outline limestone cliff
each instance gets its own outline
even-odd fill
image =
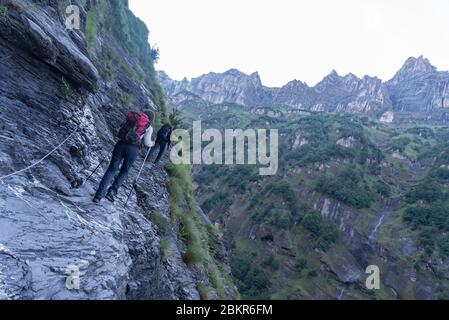
[[[229,275],[226,253],[221,244],[219,232],[214,229],[199,208],[186,208],[183,199],[174,200],[170,187],[178,169],[167,170],[164,164],[156,166],[147,165],[126,210],[122,204],[130,188],[127,184],[114,205],[105,201],[96,206],[90,200],[105,168],[104,164],[88,183],[81,183],[113,147],[117,130],[129,108],[157,112],[156,127],[165,119],[164,99],[155,75],[146,26],[132,14],[124,0],[77,1],[23,1],[1,0],[0,7],[0,176],[4,176],[33,164],[62,142],[61,146],[37,166],[0,181],[0,299],[169,299],[234,298],[236,292]],[[202,258],[192,261],[185,258],[191,244],[187,222],[191,222],[201,236],[196,244],[203,252]],[[70,3],[80,8],[81,30],[68,30],[65,25],[65,9]],[[80,269],[80,290],[70,290],[65,286],[70,264]],[[142,163],[141,157],[131,172],[129,180],[133,179]]]

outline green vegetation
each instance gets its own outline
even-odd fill
[[[163,91],[158,82],[153,59],[159,56],[154,54],[158,50],[153,50],[148,43],[149,32],[145,24],[132,13],[126,6],[125,2],[121,0],[101,0],[95,5],[93,5],[87,14],[85,36],[88,50],[97,67],[102,77],[107,80],[114,76],[114,66],[118,66],[131,80],[144,84],[148,87],[153,101],[157,106],[160,112],[160,122],[165,122],[167,116]],[[105,44],[100,48],[97,48],[98,38],[101,34]],[[136,59],[138,63],[124,59],[125,52]],[[126,51],[117,52],[116,47]],[[98,53],[100,56],[97,62],[95,58]],[[120,46],[115,46],[114,43],[120,43]],[[97,49],[101,51],[97,53]]]
[[[212,183],[214,179],[219,177],[220,175],[222,176],[227,173],[229,168],[225,166],[215,165],[207,165],[209,166],[204,166],[202,167],[200,172],[197,173],[194,177],[195,182],[199,184],[201,188],[201,186],[206,185]]]
[[[298,215],[300,210],[298,201],[297,196],[289,182],[285,180],[273,183],[269,183],[264,189],[264,193],[272,193],[273,195],[283,197],[287,201],[289,209],[293,217],[294,216]]]
[[[441,251],[444,255],[449,256],[449,235],[442,236],[438,243],[439,247]]]
[[[250,165],[235,165],[231,166],[213,165],[203,166],[200,171],[195,177],[195,182],[201,185],[207,184],[212,182],[216,178],[222,177],[227,186],[238,192],[242,192],[248,191],[249,185],[259,180],[260,180],[257,167]]]
[[[184,120],[182,114],[180,110],[176,108],[174,108],[170,113],[168,117],[168,120],[174,130],[184,128]]]
[[[433,129],[429,127],[425,127],[417,126],[416,127],[412,127],[407,129],[406,132],[407,133],[420,136],[421,137],[425,139],[431,139],[435,137],[435,133]]]
[[[262,266],[271,268],[273,270],[278,270],[280,266],[280,262],[279,258],[275,255],[273,254],[271,254],[263,261]]]
[[[1,23],[7,20],[8,16],[8,9],[5,5],[1,4],[0,5],[0,23]]]
[[[127,107],[128,109],[131,105],[132,106],[134,100],[133,96],[127,93],[124,93],[121,98],[123,106]]]
[[[190,178],[190,173],[188,167],[179,165],[174,165],[170,163],[167,167],[170,177],[169,191],[171,196],[170,201],[170,208],[172,214],[181,219],[182,225],[182,235],[187,244],[187,249],[184,255],[184,260],[189,264],[198,264],[204,262],[206,258],[206,247],[203,241],[201,231],[195,220],[196,213],[194,208]],[[184,212],[181,207],[186,204],[189,206],[189,213]]]
[[[260,179],[260,177],[256,166],[240,165],[235,165],[229,169],[225,178],[225,183],[229,184],[229,187],[234,189],[238,192],[245,192],[248,187],[248,183],[252,183]]]
[[[345,159],[356,160],[363,165],[369,160],[374,160],[372,165],[379,164],[383,157],[381,151],[372,144],[363,126],[359,123],[345,116],[320,114],[299,119],[297,126],[301,128],[301,137],[306,139],[308,143],[296,149],[286,152],[284,157],[288,162],[306,166],[316,163],[323,163],[333,159]],[[345,147],[336,143],[339,139],[351,137],[360,148],[356,148],[356,146]],[[296,134],[296,130],[289,133]]]
[[[197,283],[196,287],[199,293],[201,301],[202,300],[210,300],[210,292],[209,288],[205,285],[201,283]]]
[[[355,158],[355,151],[352,149],[343,147],[335,144],[327,145],[314,146],[309,144],[301,147],[295,152],[289,154],[286,158],[289,161],[296,161],[299,165],[304,166],[315,163],[322,163],[331,159],[332,158]]]
[[[206,199],[201,206],[201,208],[205,211],[203,212],[209,213],[212,209],[219,210],[223,212],[225,212],[229,209],[232,204],[232,201],[230,197],[229,193],[219,192],[213,194],[210,198]]]
[[[147,219],[149,220],[156,225],[159,231],[162,235],[166,235],[168,230],[168,221],[160,214],[156,212],[152,212],[152,213],[147,215]]]
[[[339,236],[338,230],[336,226],[331,222],[327,220],[323,219],[319,212],[314,213],[310,213],[305,215],[302,222],[303,226],[313,235],[315,246],[325,251],[330,247],[330,245],[337,241]]]
[[[363,178],[363,173],[355,169],[349,167],[340,171],[335,175],[324,175],[319,178],[316,184],[316,189],[317,191],[330,196],[349,205],[359,208],[369,208],[374,200],[374,196],[368,185],[366,183]]]
[[[232,288],[236,286],[235,285],[232,276],[228,270],[227,272],[228,265],[224,263],[222,263],[222,264],[218,266],[219,271],[223,277],[224,281],[224,282],[228,288]],[[236,299],[239,300],[241,299],[240,293],[238,291],[237,294]]]
[[[301,273],[307,266],[307,260],[304,256],[300,256],[296,258],[295,264],[294,266],[297,272]]]
[[[437,299],[439,300],[443,300],[445,301],[449,300],[449,289],[442,286],[441,285],[438,289],[437,295]]]
[[[150,54],[152,61],[156,64],[157,64],[160,58],[160,52],[159,48],[151,48],[151,54]]]
[[[419,200],[425,201],[430,203],[435,201],[442,200],[444,196],[444,194],[440,185],[438,182],[432,179],[428,179],[423,182],[411,188],[411,189],[406,195],[407,202],[411,203],[415,203]]]
[[[71,3],[71,1],[69,0],[59,0],[58,3],[58,11],[59,15],[63,18],[65,18],[66,14],[66,9]]]
[[[144,77],[139,69],[132,68],[120,55],[117,50],[117,49],[107,44],[105,44],[102,49],[102,60],[101,64],[98,68],[101,72],[102,77],[107,80],[111,79],[114,74],[114,66],[118,67],[131,79],[139,83],[143,81]]]
[[[435,179],[435,175],[438,179],[441,172],[437,171],[429,173],[429,176],[420,183],[412,187],[406,195],[407,203],[413,204],[404,211],[403,220],[411,226],[417,233],[417,238],[421,246],[425,248],[427,254],[431,255],[434,252],[435,248],[439,248],[439,253],[443,255],[449,255],[449,238],[446,233],[449,232],[449,193],[444,191],[439,182]],[[442,173],[443,180],[445,180],[445,173]]]
[[[409,222],[413,227],[418,228],[422,226],[432,226],[442,231],[449,231],[449,202],[443,202],[439,201],[428,205],[422,205],[409,207],[405,212],[404,217],[405,221]]]
[[[106,0],[100,0],[100,1],[97,7],[93,7],[88,11],[86,21],[85,40],[86,38],[87,47],[90,53],[94,50],[97,38],[98,30],[99,26],[103,19],[105,15],[106,4]]]
[[[154,52],[148,42],[149,32],[144,22],[138,18],[127,8],[122,0],[111,0],[111,12],[110,17],[105,26],[114,33],[119,40],[126,44],[126,46],[131,53],[137,58],[142,66],[143,66],[146,77],[145,82],[149,88],[154,102],[162,113],[165,118],[166,116],[165,101],[163,91],[158,82],[156,76],[156,72],[154,66]]]
[[[187,249],[184,255],[184,259],[187,264],[195,264],[202,263],[205,259],[205,253],[204,249],[201,244],[201,236],[197,227],[194,222],[193,218],[185,214],[181,215],[183,226],[182,234],[187,243]]]
[[[281,298],[299,299],[314,296],[316,289],[332,292],[339,284],[331,266],[345,254],[345,242],[334,222],[322,216],[323,195],[353,207],[347,214],[353,221],[347,221],[354,229],[368,237],[376,222],[373,212],[380,212],[388,204],[394,211],[385,217],[377,237],[378,241],[393,251],[397,250],[397,235],[415,238],[419,248],[427,248],[429,254],[448,255],[449,248],[447,212],[449,175],[449,130],[435,127],[401,126],[394,127],[369,119],[335,114],[293,115],[274,117],[256,115],[238,105],[224,104],[217,105],[203,104],[198,97],[192,97],[190,101],[182,103],[180,107],[188,119],[203,119],[203,127],[227,128],[238,127],[243,129],[249,126],[264,128],[268,126],[279,128],[279,171],[275,177],[259,177],[256,166],[202,166],[195,172],[196,194],[211,219],[227,226],[233,234],[231,261],[232,275],[244,299]],[[375,296],[355,288],[350,288],[345,295],[349,298],[370,298],[387,299],[395,297],[389,288]],[[426,256],[403,262],[403,270],[415,267],[418,279],[426,272]],[[414,288],[408,287],[398,293],[405,297],[413,297],[416,292]],[[399,150],[408,159],[398,159],[392,156],[393,150]],[[331,217],[344,214],[341,210],[330,210]],[[333,200],[329,208],[334,209]]]
[[[396,138],[393,139],[390,145],[392,150],[397,150],[401,152],[402,153],[404,152],[406,148],[412,141],[409,137],[405,136],[404,137],[400,137]]]
[[[196,212],[191,179],[190,167],[185,165],[176,165],[169,163],[166,168],[170,176],[170,182],[168,187],[170,195],[170,209],[172,220],[181,222],[181,236],[186,245],[186,250],[183,256],[184,261],[189,265],[203,265],[207,272],[210,282],[216,290],[220,299],[226,298],[226,295],[223,282],[225,278],[220,272],[217,267],[212,261],[211,257],[214,255],[217,244],[212,238],[216,231],[214,228],[206,228],[204,224]],[[203,294],[207,296],[205,288],[201,287]]]
[[[251,267],[251,264],[245,259],[240,257],[232,256],[230,260],[231,267],[234,278],[237,280],[237,285],[241,293],[245,298],[254,299],[267,299],[267,291],[270,285],[270,281],[268,277],[264,272],[264,271],[257,267]]]
[[[440,182],[447,182],[449,179],[449,169],[439,167],[441,168],[438,168],[431,173],[431,177],[436,179]]]
[[[255,221],[260,223],[264,222],[285,230],[288,230],[292,225],[292,218],[289,212],[285,210],[281,209],[276,209],[274,204],[270,204],[267,208],[258,208],[255,213],[252,217]]]
[[[449,157],[449,129],[441,127],[433,127],[435,128],[421,126],[409,128],[406,132],[410,135],[414,135],[418,138],[411,136],[411,140],[424,139],[428,139],[425,143],[421,141],[421,145],[424,146],[417,157],[422,163],[432,163],[433,165],[424,177],[417,183],[411,186],[405,196],[408,205],[405,209],[402,218],[411,228],[420,246],[424,248],[427,255],[431,255],[436,254],[449,256],[447,232],[449,232],[449,193],[447,189],[447,184],[449,181],[449,167],[447,166]]]
[[[265,222],[273,225],[285,230],[291,229],[296,223],[300,222],[302,216],[300,215],[307,209],[300,206],[296,195],[290,184],[286,181],[280,181],[278,182],[270,183],[264,188],[263,192],[255,195],[252,199],[250,203],[253,208],[255,208],[255,212],[252,217],[252,219],[260,223]],[[285,200],[285,206],[283,201],[281,199]]]
[[[304,246],[306,241],[313,248],[318,248],[326,252],[339,238],[339,232],[336,226],[330,221],[322,217],[320,212],[308,208],[305,204],[300,202],[298,196],[289,182],[284,180],[268,183],[263,189],[254,195],[250,202],[251,219],[259,225],[266,223],[275,227],[279,230],[286,230],[281,232],[282,241],[301,233],[307,237],[300,242]],[[252,253],[250,249],[244,244],[236,245],[233,251],[233,258],[231,266],[235,280],[244,298],[258,298],[257,291],[263,298],[271,287],[271,282],[264,281],[264,275],[273,275],[281,269],[284,259],[288,259],[298,273],[302,273],[308,265],[307,258],[301,254],[285,258],[277,253],[265,254],[264,245],[253,242],[257,251]],[[270,241],[276,243],[273,234],[269,233],[260,239],[261,242]],[[307,273],[307,277],[314,278],[313,273]],[[247,281],[248,277],[252,280]]]
[[[214,266],[210,266],[208,269],[208,276],[211,283],[214,287],[215,288],[220,299],[224,300],[226,298],[226,294],[224,289],[222,281],[219,277],[217,268]]]
[[[161,251],[162,259],[163,261],[167,261],[166,260],[168,256],[168,252],[170,244],[170,240],[169,239],[164,237],[164,238],[161,239],[160,247]]]
[[[385,197],[389,197],[390,196],[392,192],[391,188],[388,184],[381,180],[377,180],[375,184],[375,192]]]
[[[59,93],[62,97],[67,98],[71,97],[74,93],[73,90],[68,82],[63,78],[62,79],[59,91]]]
[[[310,269],[307,273],[307,277],[310,279],[318,276],[318,272],[314,269]]]

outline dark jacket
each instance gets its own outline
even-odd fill
[[[156,140],[159,142],[169,143],[168,144],[170,147],[171,141],[172,128],[170,124],[164,124],[159,131],[158,131]]]

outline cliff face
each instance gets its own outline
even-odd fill
[[[232,102],[252,107],[261,106],[267,107],[271,106],[284,107],[314,112],[337,112],[355,114],[363,113],[380,118],[387,112],[392,113],[397,122],[405,121],[411,112],[418,119],[433,123],[448,123],[448,96],[449,74],[445,72],[440,72],[426,59],[422,57],[416,58],[409,58],[391,81],[386,82],[374,77],[365,76],[361,79],[352,74],[341,76],[334,70],[314,87],[310,87],[306,84],[296,80],[291,82],[280,88],[270,88],[263,86],[257,73],[250,75],[232,69],[222,74],[210,73],[191,80],[176,81],[172,80],[163,72],[159,72],[159,77],[168,96],[173,96],[182,91],[189,91],[212,103]]]
[[[351,75],[340,77],[334,71],[313,89],[299,81],[293,81],[278,91],[276,98],[285,101],[284,105],[242,105],[228,102],[217,104],[202,99],[200,95],[184,90],[169,97],[170,106],[183,112],[188,122],[201,119],[203,128],[221,129],[238,128],[244,129],[263,128],[279,130],[279,170],[274,177],[260,177],[254,166],[197,166],[194,173],[195,195],[212,221],[220,224],[225,232],[226,243],[231,253],[231,266],[235,280],[244,298],[306,299],[447,299],[449,257],[438,237],[445,236],[445,231],[432,227],[426,229],[429,223],[424,216],[440,215],[436,220],[446,218],[449,206],[449,174],[446,170],[449,132],[447,126],[420,125],[445,122],[444,118],[434,116],[446,109],[431,104],[442,93],[434,92],[436,78],[443,79],[445,73],[439,73],[420,59],[410,61],[387,86],[378,79],[365,77],[361,80]],[[367,290],[365,283],[367,278],[366,269],[370,264],[380,268],[380,290]],[[285,106],[296,99],[311,101],[320,97],[324,103],[313,112],[302,107]],[[421,187],[431,193],[445,194],[436,200],[417,198],[412,200],[410,196]],[[378,120],[366,116],[384,104],[390,105]],[[351,105],[356,115],[343,114]],[[428,207],[435,201],[445,207]],[[412,226],[409,219],[421,219]],[[400,92],[390,100],[390,92]],[[416,96],[408,85],[415,85]],[[408,107],[401,110],[398,103]],[[423,209],[423,216],[415,208]],[[365,105],[367,95],[371,102]]]
[[[428,59],[421,56],[418,58],[409,58],[401,69],[387,84],[388,89],[391,94],[392,100],[398,111],[419,112],[429,113],[433,111],[449,108],[449,72],[438,72],[435,67],[431,65]]]
[[[247,75],[235,69],[232,69],[222,74],[212,73],[193,79],[189,82],[186,78],[180,82],[170,79],[168,75],[163,72],[159,72],[159,78],[167,95],[172,96],[182,91],[189,91],[213,103],[232,102],[238,103],[244,105],[254,105],[271,98],[271,94],[267,88],[263,87],[259,75],[255,73]]]
[[[105,163],[86,184],[81,183],[114,146],[116,131],[130,108],[157,112],[156,126],[164,117],[164,102],[149,55],[148,30],[128,9],[126,1],[65,1],[36,1],[1,1],[0,32],[0,176],[4,176],[33,164],[66,139],[65,143],[41,163],[29,170],[0,181],[0,299],[186,299],[235,297],[236,293],[233,284],[224,280],[229,274],[226,253],[220,243],[219,233],[205,233],[216,248],[200,262],[186,264],[185,226],[172,213],[172,195],[168,192],[172,180],[163,165],[151,166],[147,164],[126,210],[123,204],[130,187],[124,186],[115,205],[104,201],[96,206],[90,201],[105,169]],[[79,6],[81,15],[81,30],[65,29],[63,12],[69,3]],[[69,290],[66,286],[69,265],[80,270],[80,290]],[[198,214],[197,228],[211,229],[210,223],[198,207],[194,210],[182,209],[188,214]],[[139,158],[130,174],[129,180],[134,178],[143,161]],[[205,251],[209,252],[206,244],[202,243]]]
[[[198,166],[195,171],[195,195],[212,221],[220,224],[225,232],[226,243],[231,253],[231,266],[235,280],[244,298],[306,299],[447,299],[449,255],[434,245],[445,232],[432,228],[424,238],[421,228],[426,226],[425,218],[409,209],[428,205],[425,200],[411,201],[408,196],[416,187],[447,167],[447,139],[449,132],[445,127],[387,125],[358,116],[320,113],[311,115],[277,112],[267,108],[254,109],[228,103],[217,105],[200,102],[198,98],[182,94],[186,101],[173,106],[185,111],[186,117],[201,119],[203,128],[278,128],[281,143],[279,147],[279,170],[274,177],[260,177],[255,166]],[[424,214],[440,213],[442,219],[447,218],[449,174],[442,180],[429,186],[430,193],[440,191],[446,194],[444,209],[432,208]],[[367,290],[365,283],[367,278],[366,267],[376,265],[380,270],[380,290]],[[408,221],[406,212],[421,220],[412,226]],[[367,196],[371,199],[364,204],[354,200],[353,196],[360,200]],[[433,246],[429,249],[421,239],[429,239]],[[340,178],[350,174],[348,179]]]

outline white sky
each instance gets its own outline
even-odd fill
[[[313,86],[333,69],[343,75],[351,72],[360,77],[366,74],[389,80],[409,56],[425,55],[439,70],[449,70],[449,0],[213,0],[129,0],[131,10],[147,24],[150,30],[150,43],[159,46],[162,55],[156,69],[165,71],[173,78],[179,80],[185,76],[189,78],[213,71],[223,72],[231,68],[236,68],[246,73],[259,72],[264,84],[270,86],[280,86],[296,78]]]

